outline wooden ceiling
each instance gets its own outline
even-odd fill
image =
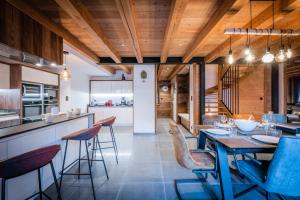
[[[161,63],[165,63],[168,57],[181,57],[183,63],[187,63],[194,57],[204,57],[207,62],[213,62],[216,58],[228,55],[229,41],[229,36],[223,33],[225,28],[239,27],[250,28],[249,0],[42,0],[6,0],[13,5],[42,24],[63,37],[65,42],[96,63],[103,57],[110,57],[115,63],[121,63],[123,57],[135,57],[138,63],[142,63],[144,57],[160,57]],[[275,28],[300,28],[300,0],[275,0]],[[253,12],[253,28],[267,28],[272,26],[272,0],[252,0]],[[245,44],[246,37],[233,36],[232,41],[233,50],[237,58],[242,57],[240,53]],[[158,71],[163,79],[179,72],[183,69],[185,65],[172,65],[166,68],[162,65],[162,69],[170,69]],[[257,50],[257,54],[261,54],[265,46],[265,38],[256,36],[252,38],[253,49]],[[119,65],[103,66],[112,74],[117,68],[129,72],[130,70],[127,66]],[[271,42],[273,50],[277,48],[280,38],[272,37]],[[296,37],[294,47],[299,47],[300,38]]]

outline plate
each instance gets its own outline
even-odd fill
[[[229,135],[230,133],[231,132],[226,130],[220,129],[206,129],[207,132],[218,135]]]
[[[278,144],[279,140],[279,137],[270,136],[264,135],[254,135],[250,137],[256,140],[264,143],[273,144]]]
[[[220,123],[219,122],[218,127],[227,129],[231,128],[229,124],[224,124]]]

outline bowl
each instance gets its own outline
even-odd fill
[[[236,122],[235,123],[238,128],[243,131],[249,132],[254,130],[256,127],[258,123],[256,121],[243,119],[238,119],[234,121]]]

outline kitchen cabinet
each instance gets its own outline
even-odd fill
[[[88,110],[89,113],[95,113],[95,121],[99,121],[99,120],[113,116],[116,116],[115,126],[132,126],[133,124],[133,107],[123,107],[119,106],[111,107],[106,107],[102,106],[104,107],[89,107]]]
[[[48,72],[31,68],[22,66],[22,81],[27,82],[41,83],[44,84],[58,86],[59,84],[59,78],[58,74]]]
[[[0,63],[0,89],[9,89],[10,87],[10,66],[5,64]]]
[[[111,93],[112,88],[111,81],[91,81],[91,94]]]
[[[120,94],[120,93],[124,93],[123,88],[123,86],[124,82],[122,81],[112,81],[111,84],[112,88],[111,86],[111,93]]]
[[[122,84],[122,89],[123,93],[133,93],[133,86],[132,81],[124,81]]]

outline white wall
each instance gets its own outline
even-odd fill
[[[10,87],[10,69],[9,65],[4,64],[0,63],[0,89],[9,89]]]
[[[79,58],[71,54],[70,54],[67,59],[67,63],[66,63],[71,72],[71,80],[68,81],[60,80],[60,110],[61,112],[65,112],[73,108],[81,108],[82,112],[86,112],[87,110],[87,105],[89,102],[89,80],[90,76],[83,71],[87,68],[90,67],[88,63],[86,63]],[[66,96],[68,96],[70,100],[66,101],[66,100]]]
[[[134,65],[134,122],[134,133],[155,133],[155,87],[156,83],[155,72],[155,65]],[[147,73],[147,78],[144,82],[141,78],[141,73],[144,69]]]

